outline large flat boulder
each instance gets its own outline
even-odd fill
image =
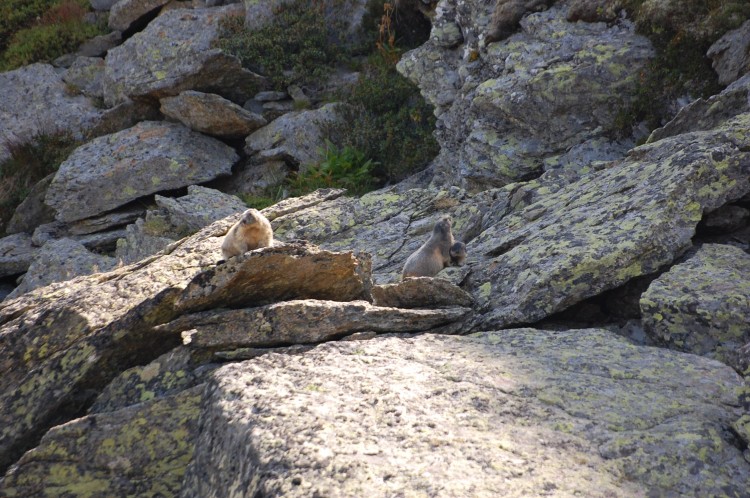
[[[181,491],[183,497],[262,496],[536,496],[548,493],[563,496],[723,495],[742,496],[750,485],[750,466],[725,430],[737,413],[735,391],[742,381],[731,369],[709,359],[656,348],[637,346],[604,330],[575,330],[560,332],[519,329],[477,334],[467,337],[424,335],[412,338],[386,337],[366,341],[327,343],[300,355],[272,354],[219,368],[208,385],[201,421],[202,430]]]
[[[184,313],[217,307],[245,307],[291,299],[317,299],[339,301],[349,301],[369,298],[370,288],[370,259],[368,254],[355,255],[352,251],[340,252],[325,251],[305,243],[292,243],[257,249],[232,258],[201,273],[187,286],[176,302],[177,307]],[[239,219],[239,214],[228,219]]]
[[[750,342],[750,255],[739,248],[727,245],[705,244],[698,249],[696,253],[684,262],[676,265],[653,281],[641,298],[640,303],[644,328],[659,341],[680,350],[713,357],[740,369],[739,349]]]
[[[232,148],[212,138],[193,132],[179,124],[146,121],[126,130],[92,140],[76,149],[61,165],[47,191],[45,203],[56,211],[56,219],[67,222],[84,219],[118,207],[145,195],[203,182],[231,173],[231,167],[240,158]]]
[[[212,46],[219,36],[219,22],[229,16],[242,15],[244,11],[242,5],[230,5],[222,7],[195,9],[176,9],[165,12],[154,20],[142,31],[136,34],[119,46],[109,51],[106,58],[104,85],[106,102],[111,105],[121,102],[128,97],[138,99],[157,99],[178,94],[185,90],[196,90],[217,93],[242,103],[257,91],[258,76],[242,68],[239,60]]]
[[[258,348],[294,344],[309,344],[335,339],[358,332],[419,332],[429,330],[458,320],[468,314],[469,308],[456,307],[441,309],[426,309],[414,310],[375,306],[365,301],[344,302],[306,299],[280,302],[262,307],[223,311],[210,311],[183,316],[167,324],[159,326],[158,330],[183,332],[183,343],[190,348],[218,349]]]
[[[672,262],[692,246],[692,238],[703,214],[741,197],[750,190],[747,180],[750,170],[750,114],[742,114],[714,130],[680,135],[633,149],[626,158],[538,200],[519,211],[503,216],[503,212],[494,210],[484,221],[484,231],[468,245],[468,252],[482,254],[485,259],[472,275],[471,289],[482,312],[481,327],[533,322],[606,290],[618,287],[635,277],[652,273]]]

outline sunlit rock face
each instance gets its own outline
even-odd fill
[[[707,359],[655,348],[637,347],[607,331],[590,329],[560,332],[520,329],[481,333],[467,337],[424,335],[412,338],[393,337],[322,345],[302,355],[269,354],[255,360],[227,365],[216,371],[207,387],[203,426],[181,493],[187,497],[218,497],[233,492],[246,496],[342,496],[385,495],[406,490],[422,490],[435,496],[535,496],[542,488],[566,495],[638,496],[653,491],[698,496],[719,492],[742,493],[750,483],[750,474],[740,451],[718,436],[736,413],[731,407],[740,379],[731,369]]]

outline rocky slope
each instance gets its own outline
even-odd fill
[[[0,305],[0,494],[10,496],[568,496],[746,496],[750,485],[750,269],[750,76],[745,56],[750,45],[747,26],[729,33],[708,51],[727,89],[707,99],[694,100],[651,136],[615,137],[617,111],[637,98],[639,74],[656,52],[622,12],[605,22],[568,21],[582,2],[518,2],[522,16],[502,40],[492,36],[494,5],[477,0],[422,3],[434,26],[428,42],[403,56],[398,66],[435,106],[441,152],[427,171],[396,185],[355,198],[330,189],[265,208],[280,244],[222,261],[220,241],[244,207],[239,198],[196,183],[241,193],[250,184],[314,162],[327,125],[341,119],[335,103],[301,111],[257,104],[285,96],[261,92],[265,80],[214,46],[220,19],[240,15],[253,29],[274,19],[267,5],[196,1],[194,6],[124,0],[94,6],[110,12],[110,27],[124,31],[126,40],[95,61],[80,59],[66,67],[38,64],[0,75],[0,102],[2,157],[39,134],[65,129],[86,141],[17,208],[8,237],[0,239],[0,276],[23,280]],[[467,265],[444,270],[437,278],[398,280],[404,262],[446,214],[452,218],[455,237],[468,243]],[[363,2],[347,0],[347,11],[361,13]]]

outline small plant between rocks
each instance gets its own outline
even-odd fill
[[[0,10],[0,71],[11,70],[35,62],[52,60],[66,53],[75,51],[82,42],[95,36],[106,33],[105,20],[93,23],[86,20],[86,15],[90,8],[89,2],[85,0],[40,1],[4,0]]]
[[[371,190],[374,180],[372,173],[376,163],[366,157],[364,152],[351,146],[345,146],[340,149],[327,139],[323,152],[324,159],[318,164],[301,173],[294,173],[288,181],[291,194],[295,196],[300,196],[320,188],[346,188],[349,193],[355,195],[361,195]]]

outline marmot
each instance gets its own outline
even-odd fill
[[[235,256],[243,254],[247,251],[263,247],[270,247],[273,243],[273,233],[272,228],[268,219],[256,209],[250,208],[244,212],[240,220],[230,228],[224,239],[221,249],[225,259]]]
[[[465,243],[460,241],[456,241],[450,248],[450,260],[451,266],[461,266],[463,265],[467,255],[466,247]]]
[[[435,275],[444,268],[451,264],[451,249],[454,244],[454,239],[451,230],[451,223],[450,218],[444,218],[435,225],[430,239],[426,242],[406,260],[402,274],[402,278],[410,277],[425,276],[431,277]]]

